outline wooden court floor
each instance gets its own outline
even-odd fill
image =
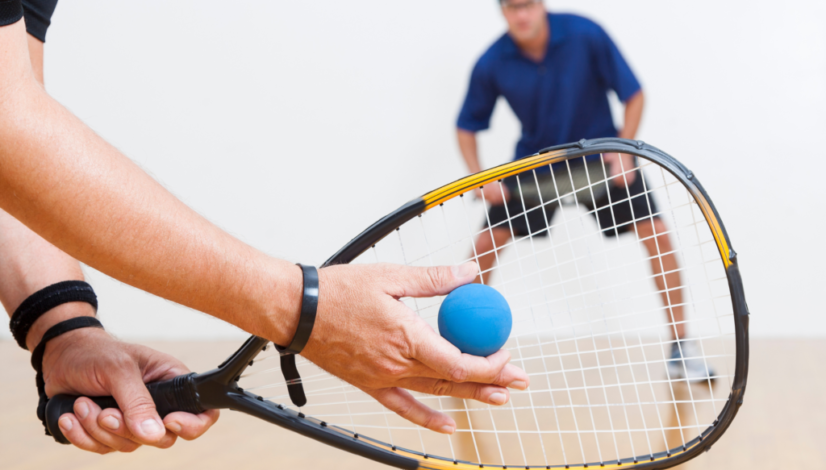
[[[42,427],[34,415],[37,400],[33,372],[28,363],[28,354],[9,341],[0,341],[0,363],[3,373],[0,389],[0,469],[116,469],[123,470],[151,468],[155,470],[187,468],[210,469],[243,468],[247,470],[289,468],[384,468],[379,465],[328,447],[240,414],[225,412],[214,428],[199,440],[190,442],[181,441],[169,450],[142,448],[134,453],[99,456],[56,444],[43,434]],[[731,428],[710,451],[680,468],[686,469],[735,469],[826,468],[826,360],[826,340],[796,339],[770,340],[752,340],[749,382],[744,404]],[[200,371],[213,367],[235,349],[237,342],[210,343],[192,342],[188,343],[147,343],[153,347],[177,356],[193,370]]]

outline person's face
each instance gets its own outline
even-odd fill
[[[508,24],[509,33],[517,41],[526,41],[536,38],[541,32],[544,24],[546,12],[542,0],[503,0],[501,4],[503,14]]]

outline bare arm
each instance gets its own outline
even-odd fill
[[[48,243],[5,212],[0,211],[0,271],[2,278],[0,285],[0,300],[10,316],[26,298],[35,292],[54,283],[70,280],[83,280],[84,278],[78,262]],[[77,316],[94,316],[94,311],[88,304],[73,302],[56,307],[43,315],[33,324],[26,339],[27,346],[30,351],[34,349],[47,329],[60,321]]]
[[[272,258],[237,240],[192,211],[45,93],[34,77],[26,46],[26,37],[22,22],[0,28],[0,207],[66,253],[123,282],[222,319],[279,344],[289,344],[297,327],[301,293],[301,270],[289,262]],[[328,267],[319,272],[320,294],[315,327],[303,355],[323,368],[374,396],[378,401],[417,424],[442,432],[452,432],[456,425],[449,416],[426,408],[409,394],[399,393],[399,388],[412,388],[421,392],[438,391],[439,379],[467,383],[451,392],[456,397],[473,397],[488,403],[500,404],[508,385],[526,388],[529,381],[525,372],[508,364],[509,356],[505,350],[483,359],[463,354],[428,327],[423,320],[398,301],[398,297],[442,295],[475,278],[476,266],[424,268],[410,268],[391,265],[369,265]]]
[[[62,417],[60,421],[65,437],[82,449],[105,454],[114,450],[130,451],[142,444],[167,447],[174,443],[177,435],[190,440],[204,433],[218,418],[217,410],[197,415],[173,412],[162,421],[152,406],[142,406],[151,400],[144,385],[145,380],[170,378],[189,371],[183,364],[171,357],[145,347],[123,343],[96,329],[82,329],[67,333],[48,343],[43,361],[47,392],[69,391],[94,395],[115,395],[123,410],[101,410],[89,399],[80,399],[75,406],[79,413]],[[61,281],[85,279],[78,261],[61,251],[5,212],[0,209],[0,301],[10,317],[25,299],[39,290]],[[25,339],[28,350],[33,351],[47,330],[58,323],[71,318],[95,315],[94,307],[84,302],[70,302],[55,307],[41,315],[30,328]],[[38,82],[43,85],[43,43],[27,34],[32,70]],[[148,421],[157,424],[152,432],[145,432],[140,424]],[[86,377],[98,377],[99,383],[90,383]],[[117,431],[104,426],[119,423]]]
[[[457,138],[460,151],[470,173],[476,173],[482,170],[479,160],[476,133],[458,128],[457,129]],[[503,193],[506,200],[509,195],[506,186],[496,183],[492,183],[487,185],[483,188],[485,201],[491,204],[501,204],[503,201]],[[477,197],[481,196],[477,191]]]
[[[0,143],[0,207],[70,255],[122,281],[165,298],[211,314],[235,324],[246,330],[285,344],[289,342],[296,326],[301,279],[299,269],[290,263],[268,257],[228,235],[187,207],[45,93],[31,70],[23,22],[0,28]]]
[[[479,161],[476,134],[473,132],[461,129],[457,129],[457,138],[460,151],[470,173],[476,173],[482,170]]]
[[[634,139],[639,128],[642,117],[644,105],[644,95],[641,89],[625,102],[624,125],[623,129],[619,131],[618,138]]]
[[[84,280],[83,273],[78,262],[43,239],[4,211],[0,210],[0,274],[2,278],[0,285],[0,300],[10,317],[14,311],[28,296],[45,287],[58,282],[70,280]],[[69,303],[57,307],[41,316],[32,326],[26,339],[27,346],[30,351],[34,349],[47,329],[63,320],[79,316],[93,316],[95,311],[86,303]],[[37,82],[43,85],[43,43],[27,33],[26,37],[32,71]]]
[[[641,121],[644,105],[644,96],[641,89],[625,102],[624,123],[624,127],[618,133],[619,138],[634,139],[638,130]],[[605,154],[605,160],[610,166],[610,171],[611,177],[625,172],[624,180],[629,184],[633,183],[636,177],[636,172],[630,172],[634,167],[633,156],[625,154]],[[622,180],[620,177],[614,180],[615,184],[621,184]]]

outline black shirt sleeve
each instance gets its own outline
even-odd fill
[[[42,42],[45,42],[46,32],[51,22],[51,18],[56,7],[57,0],[22,0],[22,4],[26,23],[27,32]]]
[[[23,16],[23,10],[21,0],[0,0],[0,27],[15,23]]]
[[[28,33],[44,43],[47,30],[51,22],[51,18],[58,0],[0,0],[0,27],[16,23],[21,17],[25,16],[26,29]]]

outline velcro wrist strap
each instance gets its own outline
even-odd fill
[[[45,383],[42,370],[42,363],[46,345],[50,340],[68,332],[78,329],[87,327],[104,328],[100,321],[93,317],[84,316],[70,319],[59,323],[51,327],[44,335],[40,342],[35,348],[32,354],[31,363],[36,372],[36,383],[39,397],[39,401],[37,409],[37,415],[43,424],[46,431],[46,435],[51,435],[46,425],[45,416],[46,405],[48,402],[48,398],[45,392]]]
[[[62,304],[72,302],[85,302],[97,309],[97,298],[92,288],[88,283],[81,281],[63,281],[44,288],[36,292],[23,301],[13,314],[10,323],[10,328],[16,341],[21,348],[28,349],[26,345],[26,337],[32,325],[46,312]]]

